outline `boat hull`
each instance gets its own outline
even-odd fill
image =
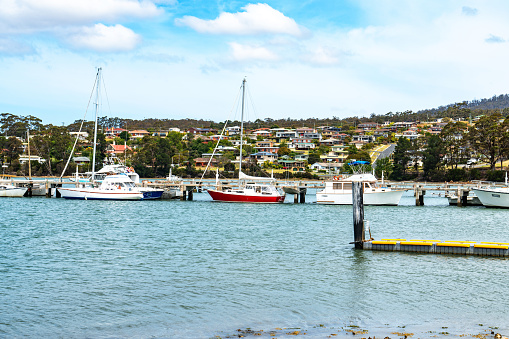
[[[480,189],[473,189],[473,191],[478,198],[485,207],[509,208],[509,190],[505,191],[500,190]]]
[[[283,203],[286,196],[278,195],[268,195],[258,194],[254,195],[246,194],[238,194],[234,192],[226,192],[215,190],[208,190],[209,194],[214,201],[229,202],[254,203]]]
[[[23,197],[26,192],[29,189],[26,187],[18,187],[7,185],[2,185],[4,186],[0,186],[0,197]]]
[[[152,190],[141,190],[141,191],[143,194],[143,199],[146,200],[150,200],[161,199],[164,192],[164,190],[160,189],[154,189]]]
[[[104,190],[91,189],[83,188],[57,188],[62,198],[68,199],[85,200],[143,200],[143,193],[139,192],[121,191],[114,191],[108,192]]]
[[[394,206],[398,205],[401,198],[404,192],[403,190],[394,190],[396,191],[373,192],[365,192],[363,195],[363,205],[383,205]],[[352,205],[352,193],[321,193],[319,192],[316,194],[317,204],[344,205]]]

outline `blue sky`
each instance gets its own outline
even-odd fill
[[[102,115],[136,119],[150,118],[173,119],[189,118],[222,121],[228,118],[242,79],[246,77],[254,107],[247,119],[308,118],[346,117],[431,108],[451,103],[509,93],[509,2],[502,0],[464,1],[418,0],[307,0],[299,1],[281,0],[258,2],[241,1],[169,0],[0,0],[0,112],[37,116],[47,124],[67,124],[83,117],[93,84],[96,67],[103,67],[109,105]]]

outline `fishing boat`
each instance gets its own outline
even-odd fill
[[[0,184],[0,197],[23,197],[26,192],[29,189],[26,187],[18,187],[13,185],[7,184]]]
[[[142,200],[144,195],[135,185],[135,183],[128,177],[126,173],[114,174],[105,175],[103,179],[100,183],[94,180],[95,176],[95,165],[97,137],[97,118],[100,99],[101,68],[98,68],[95,85],[96,94],[95,111],[94,139],[93,146],[93,155],[91,179],[87,182],[80,182],[77,174],[76,179],[75,187],[60,187],[58,190],[62,198],[69,199],[94,200]],[[62,176],[65,171],[65,167]]]
[[[237,187],[222,186],[218,178],[218,172],[216,172],[216,185],[215,189],[206,190],[214,201],[229,202],[258,203],[280,203],[284,202],[285,194],[280,192],[275,185],[275,179],[249,176],[242,172],[242,164],[244,112],[245,94],[246,79],[244,79],[242,83],[241,127],[240,134],[239,178]]]
[[[364,205],[398,205],[405,190],[395,190],[384,185],[382,179],[382,184],[379,184],[377,179],[372,173],[358,173],[347,176],[335,176],[330,180],[326,181],[324,189],[316,193],[316,200],[317,204],[348,205],[352,205],[352,182],[363,182],[363,201]],[[362,162],[354,162],[350,165],[356,165]]]

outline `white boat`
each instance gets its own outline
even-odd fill
[[[254,177],[246,175],[242,172],[243,131],[244,100],[245,96],[245,88],[246,80],[244,79],[242,83],[242,108],[241,119],[240,142],[239,171],[239,180],[237,188],[227,187],[221,187],[218,177],[218,173],[216,171],[216,188],[207,190],[209,194],[214,201],[229,202],[260,203],[280,203],[284,202],[285,194],[280,192],[275,185],[273,178],[268,178]],[[269,183],[267,184],[260,183],[264,181]]]
[[[97,117],[100,98],[100,92],[99,87],[101,83],[101,67],[97,72],[95,86],[96,93],[94,134],[93,151],[92,170],[89,182],[82,183],[76,174],[76,180],[75,187],[65,187],[57,188],[62,198],[69,199],[94,200],[143,200],[143,193],[136,187],[134,182],[130,179],[126,173],[115,174],[111,175],[106,175],[100,183],[94,180],[95,176],[95,165],[97,138]],[[65,171],[65,167],[62,174],[62,176]]]
[[[488,207],[492,207],[509,208],[509,187],[498,187],[476,188],[472,189],[475,194],[479,199],[484,206]]]
[[[0,184],[0,197],[23,197],[26,192],[29,189],[26,187],[17,187],[13,185],[7,184]]]
[[[58,188],[62,198],[69,199],[92,200],[142,200],[144,195],[140,190],[128,176],[124,174],[119,174],[117,175],[107,175],[104,179],[97,187],[84,184],[78,184],[79,187],[65,187]]]
[[[316,193],[316,199],[318,204],[348,205],[352,205],[352,183],[361,181],[363,184],[364,195],[363,193],[363,201],[364,205],[398,205],[401,198],[405,190],[393,190],[389,187],[385,187],[382,185],[378,185],[378,181],[373,174],[365,173],[363,174],[355,174],[346,177],[340,176],[333,177],[333,180],[326,181],[324,189]]]

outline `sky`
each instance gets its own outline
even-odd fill
[[[410,110],[414,111],[509,93],[509,2],[505,0],[282,0],[255,2],[236,0],[0,0],[0,111],[22,116],[32,115],[42,119],[44,124],[69,124],[86,116],[87,121],[93,119],[87,106],[91,94],[97,67],[101,67],[106,90],[107,108],[100,111],[102,116],[136,119],[199,119],[217,121],[239,118],[233,109],[243,78],[247,79],[249,97],[252,103],[246,120],[291,118],[296,119],[365,116]]]

